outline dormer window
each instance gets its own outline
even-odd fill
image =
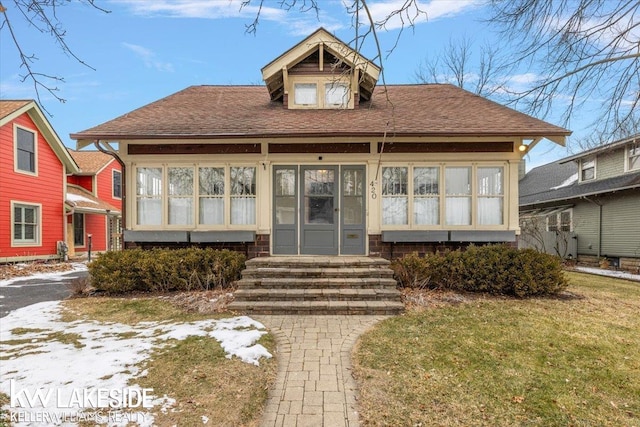
[[[294,99],[295,105],[302,106],[317,106],[317,85],[314,83],[295,83],[294,86]]]
[[[627,170],[629,171],[640,170],[640,140],[636,139],[628,146],[627,151],[628,156],[627,161]]]
[[[349,101],[349,88],[347,84],[337,82],[335,83],[325,83],[325,108],[344,108],[348,105]]]
[[[593,180],[595,177],[595,157],[590,159],[582,159],[580,162],[580,180],[583,181]]]

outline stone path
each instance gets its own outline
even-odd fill
[[[277,379],[268,401],[262,423],[264,427],[304,426],[333,427],[349,426],[353,427],[358,425],[358,415],[356,407],[356,387],[351,372],[351,350],[357,339],[361,334],[386,316],[322,315],[313,316],[275,315],[254,316],[268,328],[276,338],[279,362]]]

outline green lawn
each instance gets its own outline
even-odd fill
[[[554,299],[550,298],[528,299],[479,298],[455,305],[447,304],[421,311],[411,310],[405,315],[388,319],[363,336],[354,352],[355,373],[360,386],[360,415],[363,425],[416,426],[477,426],[640,426],[640,283],[576,273],[567,273],[571,283],[568,291],[580,298]]]

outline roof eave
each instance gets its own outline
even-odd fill
[[[552,203],[560,201],[566,201],[578,199],[604,194],[615,193],[615,192],[640,188],[640,184],[634,184],[636,185],[627,186],[616,188],[599,191],[596,191],[584,193],[566,197],[561,197],[553,199],[545,200],[541,200],[530,203],[518,205],[522,208],[523,207],[533,206]]]

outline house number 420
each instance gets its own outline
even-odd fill
[[[372,200],[377,198],[376,189],[376,185],[375,181],[371,181],[370,184],[370,190]]]

